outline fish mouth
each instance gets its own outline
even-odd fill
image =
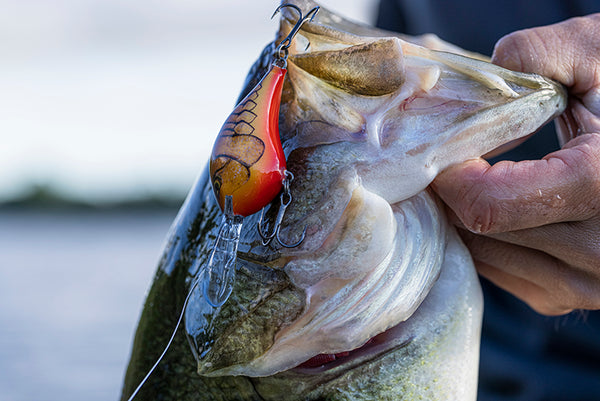
[[[319,354],[291,369],[290,372],[307,375],[315,375],[338,368],[345,369],[351,369],[353,365],[357,365],[370,362],[379,358],[386,353],[393,352],[408,346],[412,342],[415,337],[411,335],[407,337],[404,328],[405,324],[403,322],[369,339],[366,343],[359,347],[352,350],[333,354]]]
[[[281,132],[284,138],[295,138],[303,156],[302,164],[290,156],[287,166],[299,168],[294,189],[302,193],[303,202],[294,202],[287,215],[289,227],[309,227],[305,242],[295,251],[285,249],[265,266],[252,263],[253,257],[248,255],[248,281],[234,290],[231,300],[217,317],[217,332],[207,322],[200,307],[185,315],[190,337],[197,352],[198,374],[205,376],[281,377],[278,374],[331,374],[378,363],[390,356],[411,354],[397,365],[408,365],[414,352],[438,340],[435,314],[456,295],[450,291],[431,302],[432,296],[442,274],[447,242],[445,217],[435,198],[425,190],[439,172],[449,165],[482,155],[503,144],[530,133],[565,107],[561,87],[541,77],[508,71],[488,63],[411,45],[393,37],[359,37],[343,33],[335,34],[344,39],[339,46],[332,28],[313,23],[307,22],[299,32],[290,53],[287,86],[282,97]],[[384,65],[381,74],[369,74],[368,67]],[[318,127],[312,130],[297,129],[303,121]],[[473,270],[472,263],[466,256],[459,262]],[[336,135],[329,139],[327,127],[336,127]],[[278,275],[266,286],[262,276]],[[450,321],[459,319],[451,312],[444,317]],[[302,42],[302,36],[312,44],[309,51]],[[362,132],[364,140],[356,141],[356,132]],[[457,283],[455,293],[465,283]],[[289,147],[292,155],[298,148]]]
[[[510,142],[527,136],[561,113],[566,108],[566,91],[560,84],[538,75],[511,71],[486,61],[448,52],[429,49],[406,41],[392,33],[379,31],[363,36],[353,35],[341,29],[351,29],[350,23],[336,24],[334,18],[320,13],[313,23],[306,23],[298,34],[295,47],[290,48],[288,75],[294,98],[287,99],[306,114],[304,118],[313,125],[313,129],[290,129],[291,139],[288,146],[309,147],[342,143],[352,144],[356,157],[353,162],[366,188],[394,204],[417,194],[430,184],[438,173],[451,165],[487,154]]]
[[[362,385],[371,389],[378,388],[383,392],[392,389],[405,389],[400,383],[427,378],[440,378],[440,366],[448,372],[453,383],[457,383],[460,388],[474,387],[476,383],[472,378],[477,376],[464,373],[478,364],[481,310],[482,297],[476,274],[465,247],[453,237],[448,244],[448,253],[438,280],[420,305],[409,318],[374,336],[359,347],[345,352],[316,355],[289,369],[270,376],[252,378],[258,392],[270,393],[273,388],[285,388],[286,394],[297,392],[303,396],[296,399],[312,399],[306,394],[322,399],[324,389],[337,389],[345,386],[350,382]],[[338,337],[344,333],[336,332],[329,335]]]

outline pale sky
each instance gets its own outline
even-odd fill
[[[100,200],[132,196],[137,194],[169,191],[181,195],[185,194],[206,163],[215,136],[234,105],[247,71],[266,43],[273,39],[278,22],[269,18],[279,3],[274,0],[183,1],[179,0],[26,0],[20,1],[0,0],[0,159],[0,201],[14,197],[34,184],[49,184],[70,195],[89,200]],[[323,5],[355,20],[372,22],[376,0],[323,0]]]

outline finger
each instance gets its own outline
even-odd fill
[[[576,137],[588,133],[600,133],[600,114],[596,115],[594,114],[583,104],[578,100],[572,98],[569,102],[569,106],[565,112],[557,119],[557,130],[559,142],[561,147]]]
[[[590,134],[576,138],[570,142],[568,147],[548,155],[541,160],[514,162],[503,161],[491,166],[484,159],[475,159],[450,167],[437,176],[433,184],[434,189],[446,203],[458,216],[467,229],[479,233],[494,233],[519,230],[558,222],[583,220],[593,217],[600,208],[600,201],[597,195],[600,191],[600,135]]]
[[[459,230],[460,234],[470,251],[480,273],[502,288],[512,293],[526,302],[533,308],[541,313],[548,314],[562,313],[576,308],[587,309],[600,309],[600,279],[591,275],[540,251],[519,246],[483,236],[473,234],[467,231]]]
[[[549,293],[543,288],[531,282],[508,273],[491,265],[478,261],[474,261],[479,274],[501,288],[527,303],[533,309],[537,312],[544,315],[553,316],[566,314],[572,311],[572,309],[558,307],[546,301],[551,298]]]
[[[484,235],[496,240],[541,251],[562,261],[576,266],[590,273],[600,277],[600,224],[598,217],[590,220],[552,224],[533,228]],[[448,221],[459,229],[466,230],[459,218],[452,210],[446,207],[446,213]]]
[[[600,239],[599,224],[597,218],[580,222],[553,224],[535,228],[495,234],[491,234],[490,238],[516,245],[538,250],[583,270],[590,274],[594,274],[600,277]]]
[[[589,91],[582,97],[582,101],[586,109],[588,110],[596,116],[600,116],[600,86],[596,86],[596,87]]]
[[[598,38],[600,34],[600,13],[590,16],[570,19],[557,24],[514,32],[504,37],[496,44],[492,58],[493,62],[510,69],[526,72],[534,72],[554,79],[570,87],[572,93],[582,95],[591,91],[596,93],[600,85],[600,71],[598,67],[592,68],[600,64],[600,42]]]
[[[511,275],[528,281],[537,283],[540,287],[550,289],[556,285],[556,277],[562,275],[559,264],[557,259],[540,251],[524,248],[520,246],[508,243],[495,239],[471,233],[463,230],[459,230],[459,234],[469,249],[474,260],[494,266],[501,267],[503,271]]]
[[[572,101],[571,112],[575,126],[577,129],[577,136],[587,133],[600,133],[600,113],[596,114],[589,110],[587,106],[577,101]]]

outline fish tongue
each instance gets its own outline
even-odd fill
[[[350,355],[349,351],[333,354],[319,354],[297,366],[297,367],[302,368],[313,368],[321,366],[340,358],[345,357]]]
[[[321,354],[317,355],[297,366],[297,368],[314,368],[322,366],[328,363],[338,359],[343,358],[350,356],[352,352],[362,348],[374,342],[374,338],[371,338],[362,346],[355,350],[351,351],[345,351],[337,353],[331,354]]]

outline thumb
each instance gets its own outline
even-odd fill
[[[590,92],[597,93],[600,86],[600,69],[592,67],[600,64],[600,13],[585,17],[573,18],[556,24],[513,32],[499,40],[495,47],[492,59],[494,63],[512,70],[537,73],[556,80],[569,87],[571,93],[582,97]],[[584,104],[593,112],[600,111],[600,94],[585,98]],[[597,106],[597,110],[593,107],[589,106]]]
[[[434,189],[448,206],[453,210],[467,229],[477,233],[494,233],[510,231],[566,221],[579,221],[592,217],[600,204],[597,194],[600,193],[600,134],[588,134],[575,138],[565,149],[549,154],[541,160],[515,162],[503,161],[491,166],[481,158],[467,161],[450,167],[441,173],[432,184]]]

